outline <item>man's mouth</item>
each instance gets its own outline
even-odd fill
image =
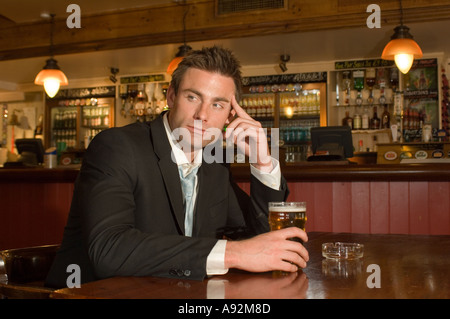
[[[187,127],[189,131],[195,135],[199,135],[203,136],[204,132],[206,131],[200,127],[188,125]]]

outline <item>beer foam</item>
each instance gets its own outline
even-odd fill
[[[269,211],[272,212],[284,212],[288,213],[295,212],[306,212],[306,207],[287,206],[278,206],[274,207],[269,207]]]

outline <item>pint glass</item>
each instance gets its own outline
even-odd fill
[[[306,215],[306,202],[269,202],[269,224],[271,231],[285,228],[290,227],[298,227],[305,231],[305,226],[307,218]],[[296,241],[302,242],[299,238],[292,239]]]

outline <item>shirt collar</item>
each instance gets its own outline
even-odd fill
[[[182,166],[183,174],[185,176],[191,172],[193,168],[201,165],[202,161],[202,148],[195,154],[194,161],[191,163],[188,159],[176,140],[173,135],[168,122],[168,111],[163,116],[163,122],[166,133],[172,150],[172,158],[178,166]]]

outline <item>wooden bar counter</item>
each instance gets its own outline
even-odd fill
[[[18,248],[43,245],[61,242],[71,202],[75,179],[79,172],[78,168],[57,168],[53,169],[35,168],[16,168],[12,169],[0,168],[0,249]]]
[[[400,235],[359,234],[312,232],[305,246],[308,250],[310,257],[307,267],[297,273],[284,274],[279,272],[251,273],[240,271],[231,271],[223,276],[215,276],[202,281],[149,277],[115,277],[85,284],[78,288],[66,288],[57,290],[52,294],[52,298],[109,299],[252,299],[271,304],[267,299],[394,299],[450,299],[450,273],[447,269],[450,265],[450,236]],[[325,259],[322,255],[322,243],[339,241],[364,244],[364,254],[362,258],[350,260]],[[177,311],[179,307],[173,307],[170,311]],[[186,301],[179,301],[183,306]]]
[[[351,233],[420,234],[450,235],[450,164],[335,165],[329,164],[306,164],[282,165],[282,173],[286,177],[290,191],[289,201],[307,201],[308,222],[307,231],[346,232]],[[0,249],[8,249],[39,245],[60,243],[71,203],[74,182],[79,171],[77,167],[52,169],[36,168],[18,169],[0,168]],[[248,193],[250,172],[248,165],[232,164],[232,173],[239,185]]]

